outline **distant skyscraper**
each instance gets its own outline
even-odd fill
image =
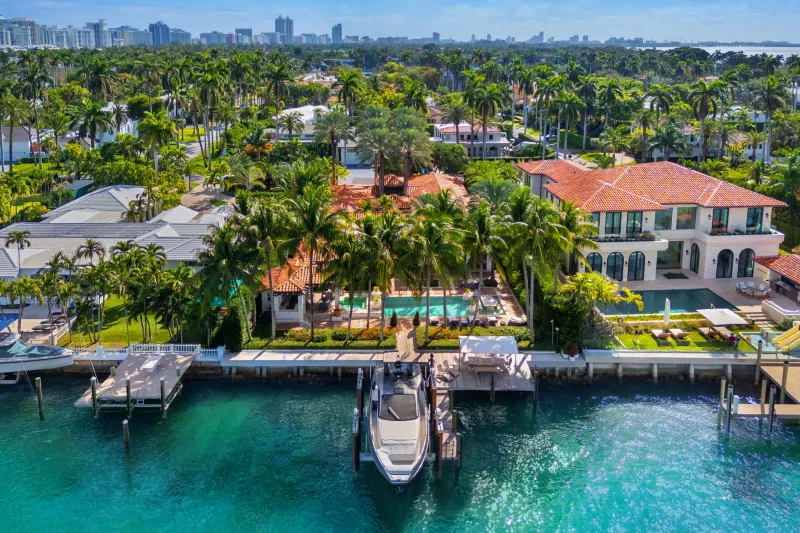
[[[30,35],[30,44],[35,45],[39,44],[37,26],[34,20],[27,18],[12,18],[11,21],[20,27],[27,27]]]
[[[94,34],[94,47],[101,48],[106,48],[112,46],[111,38],[111,34],[108,30],[107,24],[105,19],[99,19],[98,22],[90,22],[86,23],[86,29],[92,31]],[[85,42],[85,39],[81,38],[80,37],[79,42]],[[84,46],[75,46],[79,48]]]
[[[241,35],[245,35],[251,39],[252,41],[253,33],[252,28],[236,28],[234,33]]]
[[[191,33],[185,31],[181,29],[174,28],[170,28],[170,43],[191,44]]]
[[[332,40],[333,44],[337,44],[342,42],[342,26],[340,23],[332,26]]]
[[[489,33],[487,33],[487,41],[491,41],[492,37],[491,39],[491,34]]]
[[[438,45],[440,41],[440,34],[437,32],[433,32],[432,37],[433,43]]]
[[[160,20],[159,22],[149,24],[149,30],[152,35],[152,44],[156,46],[170,45],[170,27]]]
[[[281,42],[289,44],[293,42],[294,33],[293,30],[293,20],[289,17],[278,16],[275,20],[275,32],[281,35]]]
[[[583,35],[582,40],[584,44],[587,44],[589,42],[589,38],[588,35]]]
[[[471,36],[471,40],[473,43],[476,39],[476,37],[474,33]]]

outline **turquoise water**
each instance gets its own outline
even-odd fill
[[[751,338],[748,342],[753,348],[757,348],[759,339],[763,341],[762,347],[762,351],[767,352],[777,352],[778,350],[770,341],[765,339],[759,334],[752,333],[748,333],[745,335]],[[781,334],[779,332],[770,336],[770,340],[771,339]]]
[[[657,314],[663,313],[665,309],[665,299],[670,298],[671,313],[692,313],[700,309],[707,309],[712,307],[733,309],[737,308],[709,289],[687,289],[683,290],[653,290],[635,291],[642,296],[644,309],[640,312],[635,305],[626,303],[607,305],[597,305],[601,312],[606,315]]]
[[[354,481],[350,465],[350,427],[354,396],[354,382],[323,385],[255,382],[190,381],[164,422],[155,414],[135,413],[131,423],[132,449],[128,457],[122,447],[120,415],[108,414],[95,421],[88,410],[71,407],[89,380],[44,376],[46,422],[39,422],[28,385],[0,389],[0,508],[5,532],[181,532],[188,531],[463,532],[483,531],[546,532],[640,531],[657,532],[745,532],[792,531],[800,518],[800,430],[777,425],[771,443],[760,436],[757,421],[734,420],[732,438],[726,442],[716,430],[716,382],[702,382],[693,387],[677,383],[576,386],[544,385],[537,409],[517,395],[501,396],[493,406],[484,394],[456,398],[463,419],[464,465],[458,480],[449,470],[439,482],[428,468],[399,495],[368,463]]]
[[[396,312],[398,316],[405,317],[413,317],[418,311],[422,317],[426,315],[426,300],[424,296],[419,299],[412,297],[386,297],[384,312],[385,316],[391,316],[392,312]],[[469,300],[464,301],[460,296],[447,297],[447,316],[468,316],[467,310],[469,306]],[[430,308],[431,316],[445,316],[443,301],[443,297],[436,297],[432,296],[430,299]],[[354,297],[353,305],[353,309],[366,309],[366,297]],[[348,306],[348,300],[342,301],[343,306]]]

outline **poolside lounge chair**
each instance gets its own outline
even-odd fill
[[[454,317],[448,317],[448,322],[449,326],[454,328],[458,327],[459,321],[458,317],[452,316]]]
[[[726,340],[729,339],[732,335],[732,333],[725,327],[719,326],[721,327],[715,327],[714,329],[717,333],[721,337]]]
[[[654,329],[652,330],[651,331],[652,335],[658,339],[668,339],[670,335],[670,333],[666,331],[659,329]]]
[[[438,326],[439,325],[441,321],[441,317],[432,316],[430,320],[430,325],[434,326]]]
[[[487,325],[490,326],[497,326],[498,322],[498,318],[495,316],[488,316],[487,318],[486,316]]]
[[[745,286],[744,282],[737,282],[736,285],[736,291],[738,292],[742,292],[745,290]]]
[[[670,334],[675,338],[676,344],[682,346],[691,344],[688,338],[689,332],[683,330],[679,328],[674,328],[669,330]]]
[[[755,285],[754,282],[748,282],[747,284],[747,288],[749,289],[753,289]]]
[[[515,318],[513,317],[508,319],[507,324],[507,325],[512,326],[523,326],[527,325],[527,320],[523,318]]]
[[[459,321],[460,325],[465,327],[468,326],[469,326],[470,320],[469,318],[465,316],[461,316],[460,318],[459,316]]]
[[[716,331],[712,328],[706,327],[702,327],[697,330],[701,333],[700,334],[709,339],[713,339],[714,338],[718,335]]]

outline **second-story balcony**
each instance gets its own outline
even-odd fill
[[[661,239],[660,233],[656,232],[637,232],[639,233],[617,234],[613,234],[595,235],[588,237],[592,240],[599,243],[616,242],[631,242],[654,241]]]
[[[668,241],[662,238],[659,232],[642,232],[640,233],[616,234],[605,234],[601,236],[590,236],[589,238],[597,244],[597,251],[620,252],[630,252],[639,251],[643,252],[654,251],[662,251],[667,249],[668,245]]]
[[[784,240],[784,235],[772,226],[764,226],[760,227],[739,225],[730,225],[724,228],[714,228],[702,227],[698,228],[696,234],[700,241],[707,242],[728,242],[735,243],[740,241],[745,242],[759,241],[763,239],[770,241],[774,240],[779,243]]]

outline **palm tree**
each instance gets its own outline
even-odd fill
[[[763,109],[766,115],[766,140],[764,146],[762,159],[768,163],[771,158],[772,136],[772,119],[775,112],[785,108],[788,97],[788,91],[782,78],[778,77],[774,75],[770,75],[767,79],[763,81],[755,87],[754,93],[753,104]]]
[[[338,180],[336,167],[337,163],[337,157],[336,155],[339,141],[351,137],[349,118],[343,112],[336,110],[332,110],[319,117],[314,127],[315,141],[322,143],[329,143],[331,147],[331,177],[333,184],[338,184]]]
[[[653,160],[655,163],[656,159],[655,150],[659,150],[663,153],[664,161],[668,161],[673,153],[677,153],[680,156],[685,152],[688,145],[688,140],[673,124],[667,123],[662,127],[658,126],[654,126],[654,133],[649,147],[654,151]]]
[[[478,180],[474,185],[470,187],[470,192],[478,195],[488,206],[490,213],[497,216],[503,216],[507,213],[511,196],[520,187],[516,181],[504,179],[503,177],[495,175],[490,175]]]
[[[275,105],[275,140],[277,143],[278,137],[278,119],[281,106],[281,102],[285,89],[285,84],[291,80],[289,72],[285,64],[280,63],[271,63],[264,74],[267,84],[267,90],[273,94]]]
[[[344,105],[347,110],[349,115],[353,116],[355,112],[356,99],[358,92],[361,88],[363,80],[361,72],[357,70],[350,70],[343,72],[338,78],[333,87],[338,90],[338,100]]]
[[[13,173],[14,160],[13,155],[13,135],[15,126],[21,125],[27,121],[30,113],[30,109],[28,103],[10,94],[3,97],[0,103],[0,109],[5,116],[5,120],[8,120],[9,128],[9,159],[10,173]],[[0,122],[3,122],[2,117],[0,117]]]
[[[445,122],[454,124],[456,129],[456,142],[460,144],[460,134],[459,127],[461,123],[468,120],[470,116],[470,108],[461,100],[455,100],[445,104],[444,109],[443,118]]]
[[[597,83],[597,79],[594,75],[580,76],[578,87],[578,96],[584,101],[583,118],[583,136],[582,149],[586,151],[587,130],[588,122],[589,106],[596,100],[598,87]]]
[[[719,87],[714,83],[707,83],[702,79],[698,80],[689,96],[690,102],[695,115],[700,122],[699,140],[700,146],[700,151],[698,154],[698,161],[705,160],[707,151],[705,131],[705,122],[708,115],[715,117],[718,109]]]
[[[248,157],[240,157],[232,158],[230,162],[230,166],[232,174],[232,182],[243,186],[246,190],[251,191],[255,188],[264,189],[265,187],[264,181],[265,177],[264,171],[259,164],[253,163]]]
[[[763,132],[758,132],[754,127],[746,133],[747,142],[752,148],[752,154],[751,159],[755,162],[757,157],[756,154],[756,150],[758,145],[764,142],[765,136]]]
[[[577,122],[581,112],[585,106],[584,102],[574,93],[563,90],[556,102],[558,112],[558,116],[557,120],[559,125],[563,119],[565,123],[564,134],[564,152],[566,153],[568,146],[569,130],[570,122]],[[557,149],[559,142],[557,141]]]
[[[77,112],[72,121],[71,127],[77,129],[81,138],[89,137],[91,149],[94,149],[98,133],[113,130],[113,120],[110,114],[104,111],[102,106],[99,102],[91,101],[85,101],[83,106],[77,109]]]
[[[650,98],[650,110],[656,112],[656,123],[660,123],[660,113],[662,112],[669,113],[671,107],[674,101],[674,93],[672,88],[669,85],[655,84],[649,87],[645,93],[645,96]]]
[[[239,112],[229,101],[223,101],[218,104],[214,110],[214,114],[217,120],[222,122],[224,129],[222,139],[222,147],[219,153],[224,154],[226,150],[226,142],[229,125],[233,124],[239,119]]]
[[[85,86],[88,91],[97,97],[106,101],[111,97],[112,89],[116,76],[114,71],[109,63],[95,56],[78,68],[77,77]]]
[[[338,236],[341,223],[339,212],[331,212],[332,196],[329,187],[325,184],[306,186],[301,195],[288,201],[287,210],[292,215],[287,227],[289,238],[286,245],[286,250],[298,250],[302,245],[309,257],[309,268],[308,295],[310,299],[311,319],[311,340],[314,340],[314,265],[318,255],[325,256],[325,243],[333,243]]]
[[[293,111],[281,115],[278,120],[278,128],[286,131],[290,141],[295,132],[302,132],[304,127],[304,123],[301,112]]]
[[[426,133],[415,129],[406,128],[397,133],[395,137],[395,141],[394,152],[397,158],[402,162],[404,181],[404,193],[407,193],[409,181],[412,169],[416,167],[420,168],[424,166],[428,166],[432,164],[432,144]]]
[[[630,149],[630,137],[628,134],[628,128],[622,124],[621,126],[604,131],[600,136],[600,141],[604,151],[606,150],[610,150],[614,159],[612,166],[615,166],[616,160],[616,155],[618,152]]]
[[[59,110],[55,109],[44,113],[42,119],[42,123],[45,128],[53,131],[53,136],[57,146],[59,138],[63,138],[69,131],[71,120],[67,114]]]
[[[352,229],[343,233],[330,246],[336,261],[329,262],[325,267],[325,274],[332,274],[334,283],[339,287],[346,286],[348,290],[348,308],[349,306],[347,329],[345,343],[349,342],[351,329],[355,293],[364,280],[368,280],[367,272],[369,263],[364,235],[360,231]],[[367,293],[368,302],[372,300],[368,288]]]
[[[624,95],[622,87],[617,79],[609,79],[601,83],[599,88],[598,99],[605,111],[605,123],[604,128],[608,131],[610,115],[620,100],[624,99]]]
[[[274,303],[275,297],[272,274],[273,262],[277,257],[285,236],[285,228],[288,217],[285,203],[281,198],[267,197],[256,203],[248,220],[250,230],[262,254],[266,267],[269,294],[272,305],[270,309],[271,321],[271,327],[270,332],[271,340],[275,340],[276,330],[276,309]]]
[[[156,113],[145,112],[144,119],[138,124],[137,129],[139,137],[143,144],[151,149],[153,153],[153,157],[155,174],[155,183],[158,184],[158,158],[160,148],[170,144],[172,136],[176,134],[174,124],[168,120],[164,111],[161,110]]]
[[[652,111],[645,109],[641,109],[636,114],[634,124],[640,127],[642,131],[640,142],[641,156],[641,160],[643,163],[646,159],[648,150],[647,141],[647,131],[653,127],[657,122],[654,121]]]
[[[10,280],[0,279],[0,296],[7,296],[9,293],[9,286]],[[10,327],[12,321],[7,319],[2,305],[0,305],[0,315],[9,333],[13,333]],[[12,301],[9,303],[13,303],[13,299]]]
[[[357,139],[357,156],[362,162],[372,160],[378,176],[379,195],[383,195],[385,186],[385,167],[386,161],[392,152],[395,141],[393,133],[390,130],[385,120],[378,120],[374,124],[370,121],[369,125],[360,129]]]
[[[106,251],[102,243],[96,240],[88,238],[83,245],[78,246],[75,256],[79,259],[86,258],[90,259],[90,265],[94,266],[93,259],[96,255],[99,259],[105,256]]]
[[[21,261],[21,250],[32,245],[29,238],[30,236],[30,232],[26,231],[12,231],[8,233],[5,244],[6,249],[11,245],[15,245],[18,252],[18,256],[17,267],[20,272],[22,268]]]
[[[38,64],[34,64],[27,68],[23,73],[20,80],[30,89],[32,96],[32,109],[37,131],[37,147],[39,168],[42,168],[41,131],[39,125],[39,121],[37,109],[37,99],[42,96],[41,91],[42,86],[53,80],[44,72]]]
[[[447,218],[425,217],[416,217],[414,222],[401,237],[398,247],[401,251],[397,261],[398,267],[418,293],[425,292],[426,298],[425,343],[429,338],[430,310],[430,293],[432,278],[436,274],[443,287],[447,286],[449,274],[463,263],[463,249],[460,243],[461,239],[460,233]]]
[[[38,301],[39,305],[43,303],[42,285],[41,280],[32,278],[26,276],[16,279],[10,281],[8,285],[8,296],[12,303],[16,300],[18,301],[18,315],[17,320],[18,330],[17,334],[21,335],[22,331],[23,314],[26,306],[26,302],[29,298]]]
[[[482,142],[482,159],[486,159],[486,153],[487,131],[490,118],[497,114],[499,107],[507,101],[507,92],[502,89],[498,84],[493,83],[479,87],[476,95],[474,104],[477,111],[481,116],[483,137]]]
[[[598,249],[598,244],[590,237],[597,234],[599,230],[596,224],[590,221],[588,214],[580,209],[572,202],[564,202],[559,207],[561,219],[561,223],[566,229],[570,243],[567,252],[569,263],[572,265],[579,260],[586,263],[584,252],[586,250],[594,250]],[[558,285],[558,277],[556,275],[554,285]]]
[[[505,240],[500,235],[498,220],[491,214],[488,203],[482,201],[471,210],[465,220],[466,224],[464,232],[464,247],[467,258],[476,261],[479,269],[478,284],[475,297],[475,309],[470,330],[470,336],[476,321],[480,304],[481,289],[484,281],[484,265],[487,257],[493,256],[495,250],[504,250],[506,246]]]

